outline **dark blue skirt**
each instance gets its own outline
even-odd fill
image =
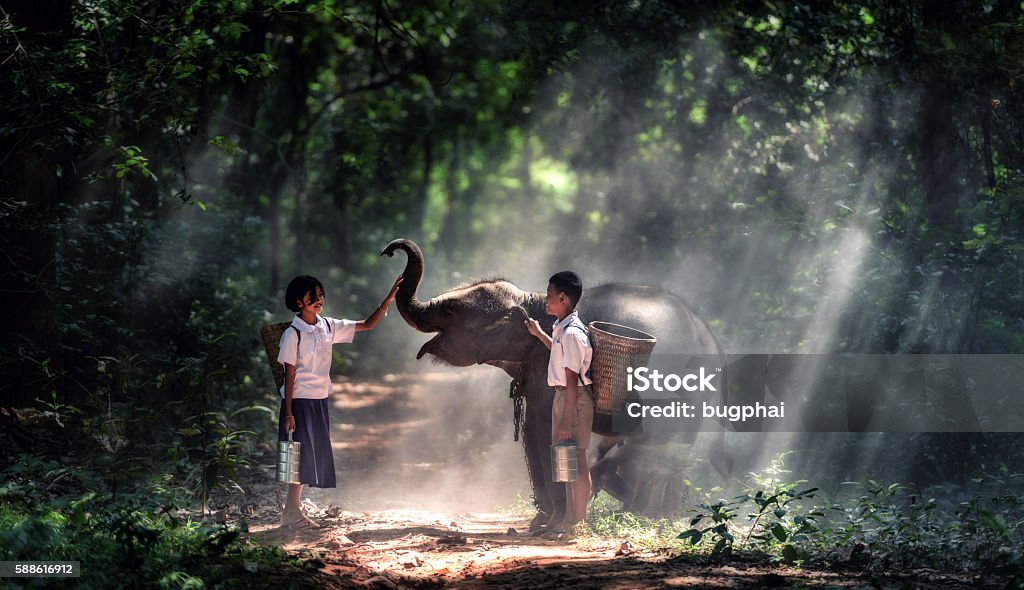
[[[328,411],[328,399],[306,399],[298,398],[292,400],[292,412],[295,419],[296,429],[293,433],[293,440],[301,443],[299,479],[302,484],[320,488],[336,488],[336,478],[332,446],[329,435],[330,429]],[[284,427],[284,401],[282,398],[279,415],[279,441],[288,441],[288,435]]]

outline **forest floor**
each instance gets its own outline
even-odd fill
[[[522,498],[530,493],[520,444],[511,440],[511,402],[496,395],[494,375],[437,372],[425,374],[390,376],[380,380],[336,381],[332,422],[338,489],[307,491],[306,511],[319,526],[295,531],[277,524],[284,486],[273,484],[271,472],[266,486],[257,489],[257,500],[242,510],[254,540],[277,545],[304,562],[304,568],[278,581],[285,587],[462,588],[908,588],[958,588],[1003,587],[1004,582],[928,570],[868,574],[849,568],[784,567],[769,564],[763,559],[737,557],[719,565],[697,557],[671,558],[634,549],[622,539],[588,537],[577,540],[546,540],[526,535],[528,518]]]

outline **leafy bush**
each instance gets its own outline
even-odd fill
[[[0,489],[0,495],[5,501],[0,511],[0,560],[80,561],[81,576],[74,585],[81,588],[197,588],[209,586],[244,587],[261,581],[260,567],[278,569],[290,560],[280,548],[263,546],[241,538],[247,530],[246,524],[232,525],[195,521],[170,506],[159,506],[144,496],[123,497],[116,502],[110,494],[87,493],[74,499],[59,499],[44,503],[20,501],[10,490]],[[53,579],[12,579],[23,588],[50,588]]]
[[[772,560],[794,565],[809,561],[837,562],[872,570],[927,567],[949,571],[986,571],[1009,575],[1024,566],[1020,557],[1024,552],[1024,504],[1018,491],[1024,475],[1010,473],[1004,466],[996,475],[986,474],[972,480],[967,487],[942,486],[923,493],[907,486],[870,479],[846,484],[859,490],[858,494],[841,497],[821,504],[804,506],[805,502],[823,493],[816,487],[807,488],[804,481],[785,482],[781,454],[763,474],[748,474],[748,491],[729,500],[702,501],[687,529],[677,536],[695,547],[708,549],[711,559],[728,558],[738,549],[759,551]],[[744,516],[750,524],[739,524]]]

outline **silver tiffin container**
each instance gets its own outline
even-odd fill
[[[578,476],[578,470],[577,447],[575,442],[562,442],[551,446],[552,480],[555,482],[571,482],[576,480]]]
[[[296,484],[300,483],[299,476],[299,463],[300,459],[301,443],[294,441],[292,432],[288,432],[288,441],[279,441],[276,479],[279,482],[291,484]]]

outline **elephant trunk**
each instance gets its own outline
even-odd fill
[[[404,280],[400,286],[395,299],[396,305],[402,317],[410,326],[419,331],[426,332],[434,332],[440,329],[430,318],[430,306],[418,300],[416,294],[424,273],[424,263],[422,251],[416,243],[410,240],[402,239],[397,239],[390,242],[379,255],[393,257],[395,250],[401,249],[406,252],[408,260],[403,274]]]

